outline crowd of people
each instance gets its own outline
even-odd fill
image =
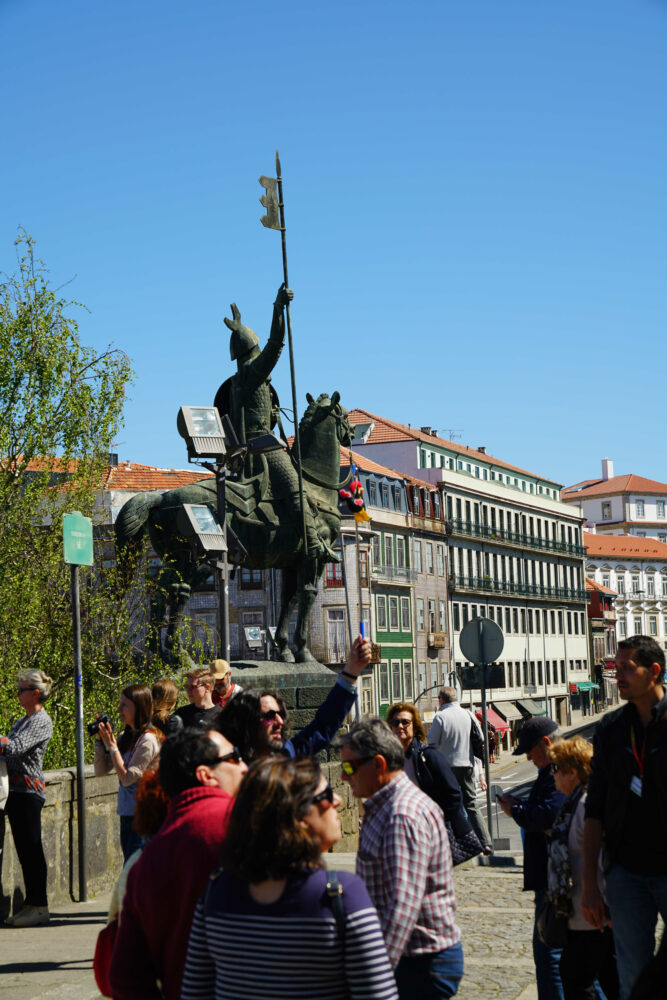
[[[95,772],[117,775],[121,846],[125,861],[96,957],[96,976],[102,992],[119,1000],[240,1000],[244,998],[355,998],[417,1000],[455,996],[464,973],[462,938],[455,919],[453,863],[494,848],[474,801],[474,718],[458,704],[454,689],[444,688],[428,737],[414,704],[392,704],[385,720],[367,717],[338,733],[356,698],[356,679],[370,661],[370,643],[359,637],[334,685],[306,729],[292,735],[288,711],[278,691],[242,691],[224,660],[187,673],[187,707],[176,709],[179,688],[169,679],[124,688],[119,702],[120,734],[104,719],[96,727]],[[667,698],[664,687],[665,655],[653,638],[635,636],[620,642],[616,662],[619,693],[627,704],[600,720],[592,744],[580,737],[564,738],[553,720],[541,716],[524,721],[515,752],[533,762],[538,774],[527,798],[501,795],[499,805],[521,829],[524,847],[524,888],[535,895],[533,947],[539,1000],[655,1000],[666,997],[667,943],[654,954],[657,917],[667,918],[667,859],[660,834],[667,805]],[[53,727],[44,707],[52,681],[38,670],[21,672],[16,693],[25,714],[0,741],[0,756],[8,764],[9,792],[5,806],[25,881],[25,905],[6,922],[20,928],[49,922],[40,820],[45,787],[42,763]],[[356,875],[326,870],[321,857],[341,839],[340,799],[314,757],[332,743],[340,753],[341,779],[363,804]]]

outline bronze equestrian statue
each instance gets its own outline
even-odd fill
[[[340,483],[340,448],[350,448],[353,436],[346,410],[341,406],[339,392],[320,395],[317,400],[308,394],[308,406],[299,425],[306,508],[307,553],[304,548],[297,473],[291,452],[280,451],[248,457],[240,475],[226,479],[226,520],[247,552],[243,565],[249,568],[280,568],[282,572],[281,608],[275,639],[279,659],[284,662],[306,662],[314,659],[307,646],[308,617],[316,596],[317,584],[327,562],[338,558],[332,549],[339,535],[341,513],[338,509],[338,490],[348,482],[351,474]],[[205,504],[217,513],[216,482],[212,477],[175,490],[137,494],[122,507],[115,524],[117,546],[120,551],[137,543],[145,531],[163,563],[158,590],[169,595],[167,649],[173,648],[191,590],[202,584],[212,571],[209,563],[195,554],[195,549],[180,529],[183,503]],[[232,307],[233,319],[224,321],[231,330],[230,351],[238,372],[220,387],[215,399],[216,406],[229,414],[241,443],[280,425],[278,400],[269,378],[284,344],[283,307],[292,294],[282,285],[275,303],[270,338],[262,352],[256,334],[243,325],[235,303]],[[152,609],[153,623],[159,626],[167,609],[167,599],[159,598]],[[291,611],[298,601],[293,654],[288,645],[288,629]]]

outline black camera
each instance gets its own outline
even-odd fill
[[[99,716],[95,721],[87,725],[87,732],[92,736],[97,735],[99,728],[101,722],[107,724],[111,721],[109,716],[105,714]]]

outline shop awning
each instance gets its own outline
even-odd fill
[[[515,702],[525,713],[534,717],[546,715],[546,707],[544,701],[537,701],[529,699],[522,699]]]
[[[512,702],[494,702],[494,709],[503,717],[508,721],[521,720],[523,716]]]
[[[582,682],[577,682],[577,686],[580,691],[598,690],[600,686],[596,683],[591,681],[586,681]]]
[[[572,693],[576,694],[578,690],[578,687],[576,683],[570,682],[569,685],[569,692]]]
[[[503,733],[508,731],[510,727],[490,706],[487,706],[487,723],[495,730]],[[475,714],[480,723],[482,720],[482,709],[475,709]]]

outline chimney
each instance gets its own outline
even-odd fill
[[[431,436],[432,432],[432,428],[429,426],[423,426],[420,428],[421,432],[428,436]]]
[[[605,482],[614,477],[614,467],[613,460],[606,458],[602,460],[602,480]]]
[[[486,446],[479,446],[477,450],[481,453],[484,454],[486,454]]]

